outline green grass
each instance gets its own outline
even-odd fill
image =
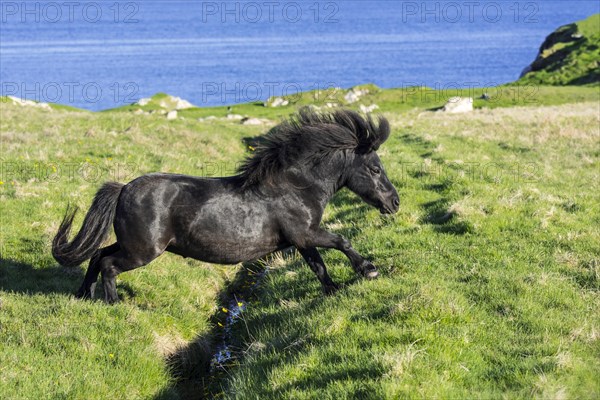
[[[255,306],[247,311],[238,346],[250,349],[228,379],[227,398],[293,399],[396,398],[597,398],[600,394],[599,292],[600,286],[600,227],[598,140],[594,103],[556,107],[503,109],[484,112],[470,116],[420,116],[416,112],[391,116],[395,135],[379,151],[393,183],[400,189],[402,204],[399,214],[391,218],[383,217],[347,193],[340,193],[328,211],[324,225],[352,239],[357,249],[381,267],[381,280],[371,281],[356,280],[344,257],[334,250],[325,253],[333,278],[347,286],[337,296],[321,298],[318,284],[297,257],[272,269]]]
[[[444,398],[596,398],[600,396],[600,244],[598,88],[538,88],[537,100],[526,104],[506,98],[495,103],[478,100],[473,114],[450,115],[425,111],[445,104],[443,98],[412,98],[412,89],[379,90],[375,89],[357,104],[376,102],[392,123],[393,135],[378,153],[401,196],[401,212],[386,218],[346,191],[340,192],[327,209],[323,225],[351,239],[356,249],[380,266],[381,278],[372,282],[356,278],[343,254],[333,251],[323,252],[332,277],[344,286],[338,295],[323,297],[317,279],[296,254],[276,259],[232,332],[239,360],[208,387],[214,396],[245,399]],[[117,286],[122,302],[115,306],[71,298],[80,283],[84,269],[59,267],[50,255],[50,241],[69,201],[86,210],[99,183],[108,179],[126,181],[145,172],[161,171],[213,176],[230,174],[246,153],[244,138],[254,137],[272,126],[245,126],[223,119],[197,121],[204,115],[226,116],[226,107],[181,111],[182,120],[168,121],[161,115],[134,115],[125,109],[97,113],[62,110],[30,110],[0,102],[2,157],[0,193],[0,394],[7,399],[67,398],[84,399],[145,398],[178,399],[203,394],[202,368],[210,354],[207,346],[215,332],[223,296],[241,268],[210,265],[166,254],[145,268],[120,275]],[[315,95],[308,93],[288,107],[268,108],[251,104],[234,106],[234,113],[278,120]]]
[[[192,121],[167,124],[163,118],[146,118],[123,114],[30,110],[0,102],[0,127],[2,148],[0,259],[0,392],[5,399],[32,398],[147,398],[162,390],[167,392],[172,379],[165,359],[181,345],[208,333],[211,327],[209,316],[216,310],[218,293],[235,274],[238,268],[213,266],[173,256],[162,257],[147,268],[122,276],[118,290],[124,301],[116,307],[106,307],[103,303],[75,301],[71,295],[81,282],[84,268],[67,269],[57,266],[50,253],[50,242],[68,202],[86,210],[94,193],[103,180],[127,181],[142,173],[159,170],[200,175],[213,174],[216,167],[234,169],[233,160],[241,158],[244,150],[240,139],[243,133],[256,135],[260,131],[251,127],[242,131],[226,124],[201,125]]]

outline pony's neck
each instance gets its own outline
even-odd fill
[[[308,178],[308,182],[315,195],[323,206],[324,207],[338,191],[346,185],[347,177],[347,167],[349,164],[349,160],[346,154],[339,153],[334,155],[329,159],[323,162],[318,169],[313,172]]]

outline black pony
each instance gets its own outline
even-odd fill
[[[101,272],[106,302],[117,302],[116,275],[146,265],[166,251],[212,263],[233,264],[262,257],[277,250],[295,246],[317,276],[327,294],[338,289],[328,274],[317,247],[338,249],[348,257],[355,271],[368,278],[375,278],[378,274],[377,269],[352,248],[349,240],[320,228],[320,222],[327,203],[339,189],[346,187],[383,213],[395,213],[399,207],[398,194],[386,175],[376,151],[389,135],[389,122],[382,117],[375,121],[348,110],[340,110],[329,113],[318,113],[309,108],[304,108],[291,118],[272,129],[263,139],[262,143],[240,168],[236,177],[204,178],[173,174],[155,173],[142,176],[125,185],[113,182],[105,183],[97,193],[79,232],[70,243],[68,239],[76,210],[68,210],[53,241],[52,250],[54,258],[63,266],[75,266],[91,258],[85,278],[76,296],[83,298],[93,297],[96,281]],[[101,248],[109,233],[112,223],[117,239],[114,244]]]

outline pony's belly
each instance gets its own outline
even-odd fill
[[[167,251],[186,257],[193,258],[205,262],[221,264],[234,264],[260,258],[287,245],[283,244],[261,244],[227,241],[212,242],[208,241],[200,243],[188,243],[184,246],[176,245],[168,246]]]

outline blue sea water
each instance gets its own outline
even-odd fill
[[[206,106],[263,100],[270,96],[328,87],[350,87],[357,84],[374,83],[384,88],[421,85],[439,88],[485,86],[513,81],[534,58],[544,38],[557,27],[600,12],[600,1],[347,1],[152,1],[8,1],[0,0],[0,94],[60,103],[93,110],[117,107],[160,92],[179,96],[199,106]]]

